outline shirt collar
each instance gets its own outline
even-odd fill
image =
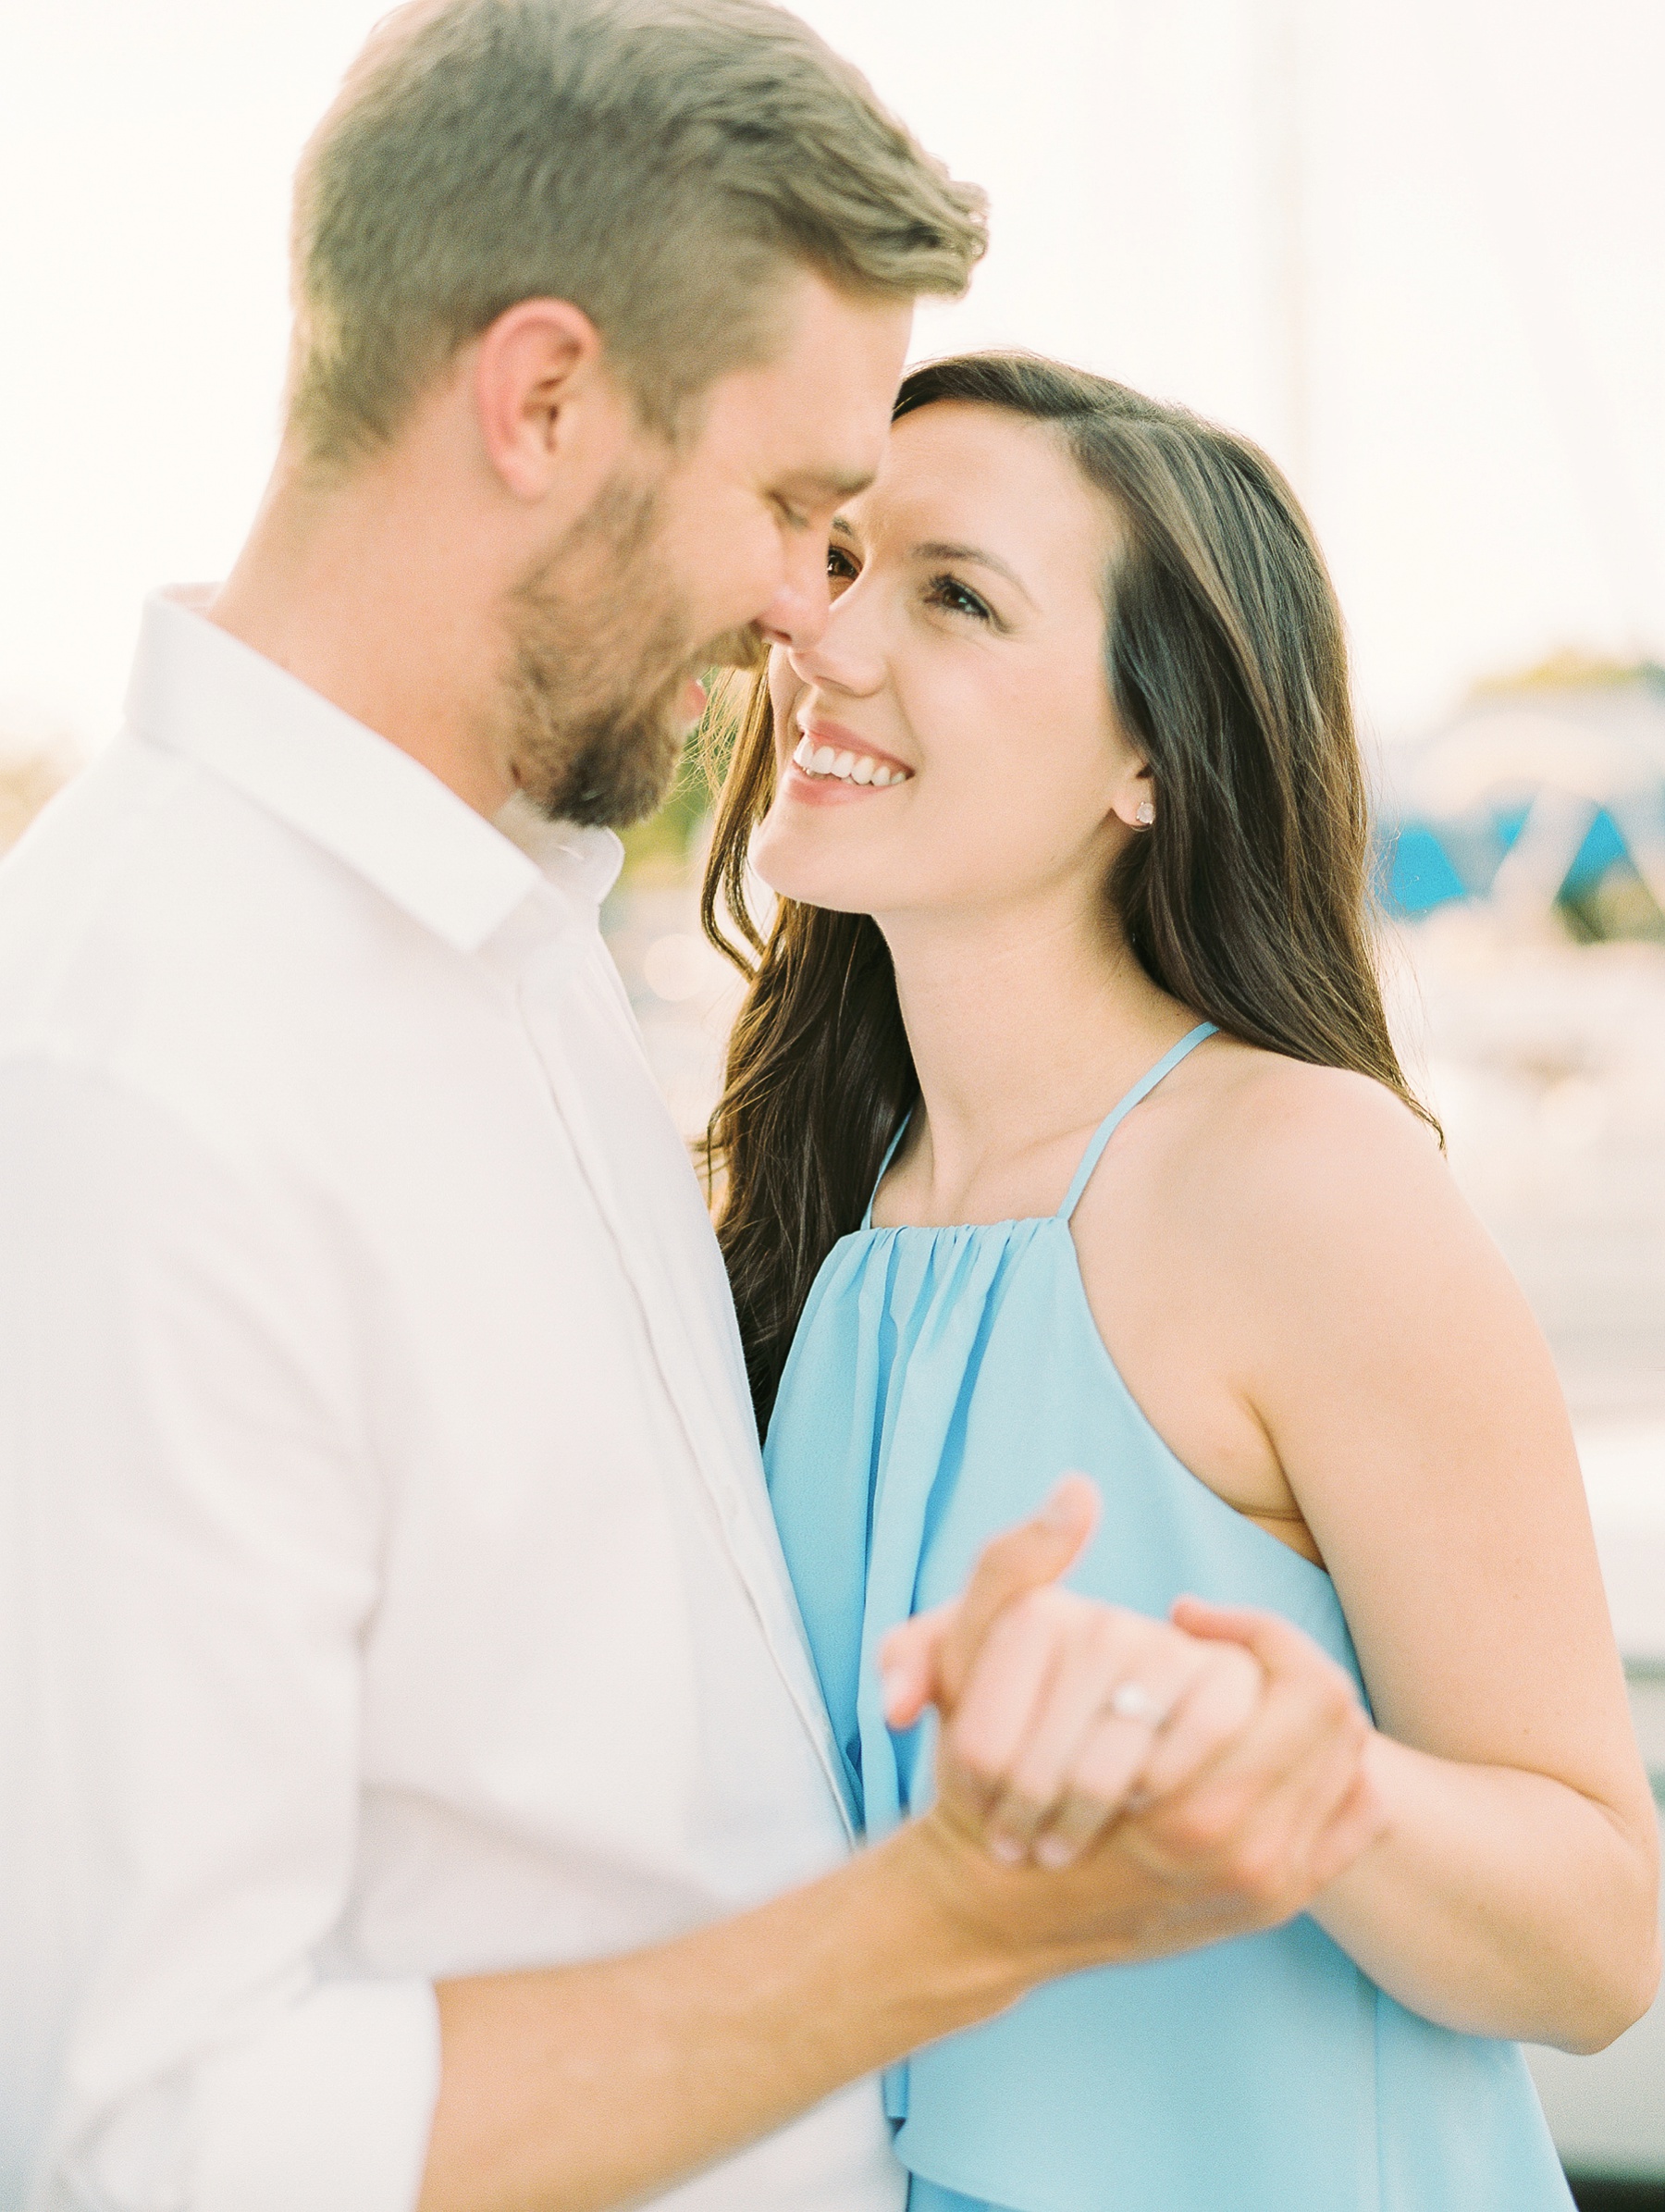
[[[624,847],[611,830],[549,820],[522,794],[515,794],[494,819],[495,828],[528,856],[548,879],[568,893],[581,906],[598,908],[616,882],[623,867]]]
[[[539,822],[524,804],[512,804],[496,828],[416,760],[204,616],[215,587],[194,585],[154,594],[146,601],[128,698],[129,724],[146,739],[199,761],[360,874],[416,921],[460,952],[476,951],[541,882],[548,878],[582,906],[596,908],[618,873],[622,847],[610,832]]]

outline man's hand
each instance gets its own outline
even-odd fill
[[[1054,1871],[1078,1862],[1090,1889],[1092,1865],[1115,1855],[1113,1889],[1129,1906],[1127,1875],[1140,1869],[1150,1888],[1132,1957],[1275,1923],[1301,1909],[1374,1840],[1383,1819],[1361,1764],[1370,1728],[1347,1674],[1290,1625],[1266,1613],[1219,1615],[1187,1600],[1175,1611],[1184,1628],[1078,1598],[1052,1586],[1082,1549],[1097,1519],[1097,1492],[1083,1477],[1066,1477],[1041,1515],[991,1543],[960,1600],[902,1625],[882,1648],[888,1718],[908,1726],[929,1702],[943,1713],[937,1816],[1011,1867],[1030,1858]]]

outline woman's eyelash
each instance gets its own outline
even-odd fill
[[[944,573],[932,577],[927,588],[928,599],[944,610],[987,624],[993,624],[995,619],[988,606],[955,575]],[[829,547],[827,561],[829,578],[841,581],[853,581],[859,573],[859,564],[850,551],[835,543]]]
[[[952,575],[944,574],[931,578],[929,593],[935,602],[953,612],[968,615],[983,623],[990,623],[993,619],[991,610],[968,587]]]

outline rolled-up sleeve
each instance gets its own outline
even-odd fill
[[[433,1989],[424,1982],[329,1983],[285,2011],[265,2032],[202,2066],[198,2085],[196,2181],[191,2212],[295,2212],[298,2206],[328,2206],[374,2212],[413,2205],[418,2193],[438,2080],[438,2030]],[[328,2172],[320,2174],[321,2151],[328,2158]]]
[[[0,2202],[66,2212],[408,2212],[417,2197],[439,2070],[438,2016],[428,1983],[344,1972],[340,1932],[352,1888],[361,1786],[362,1638],[377,1600],[385,1506],[367,1428],[364,1316],[327,1193],[256,1156],[226,1158],[172,1115],[112,1080],[37,1060],[0,1066]]]

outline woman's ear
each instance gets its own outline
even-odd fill
[[[1144,762],[1137,762],[1120,782],[1112,799],[1112,811],[1130,830],[1147,829],[1154,823],[1156,811],[1154,795],[1149,768]]]

